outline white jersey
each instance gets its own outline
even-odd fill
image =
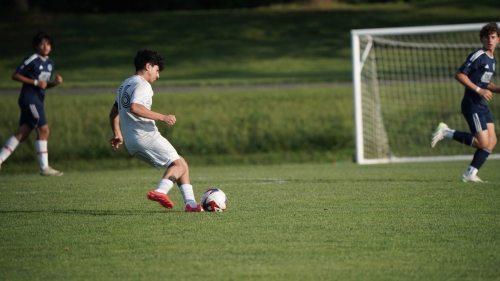
[[[142,77],[137,75],[133,75],[124,81],[118,90],[116,98],[116,102],[118,106],[120,122],[121,124],[123,137],[128,150],[132,154],[137,151],[157,137],[161,136],[155,124],[154,120],[146,118],[140,117],[130,112],[130,107],[132,103],[140,104],[151,110],[153,91],[150,83]]]

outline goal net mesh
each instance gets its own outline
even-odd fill
[[[469,128],[461,113],[461,102],[465,88],[454,79],[456,71],[464,62],[469,54],[482,46],[479,40],[479,29],[472,31],[403,34],[393,35],[359,35],[361,73],[361,103],[364,159],[390,159],[394,157],[416,157],[470,155],[474,154],[474,149],[448,139],[443,140],[432,149],[430,147],[431,134],[439,122],[445,122],[453,129],[469,132]],[[497,123],[500,110],[500,96],[494,96],[493,100],[487,103],[496,124],[496,129],[500,128]],[[499,77],[497,72],[491,81],[498,85]]]

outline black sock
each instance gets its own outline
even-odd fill
[[[472,161],[470,165],[479,170],[483,164],[484,164],[491,152],[492,151],[490,151],[486,149],[477,149],[475,153]]]
[[[474,136],[472,134],[458,131],[455,131],[453,135],[453,139],[463,144],[467,145],[472,146],[474,140]]]

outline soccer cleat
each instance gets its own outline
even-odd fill
[[[486,181],[482,181],[478,176],[474,175],[469,175],[463,174],[461,178],[461,181],[464,182],[473,182],[486,183]]]
[[[174,204],[169,198],[166,194],[159,192],[154,191],[150,191],[149,193],[148,191],[147,198],[150,200],[158,202],[165,208],[169,209],[173,209],[174,208]]]
[[[62,176],[63,174],[63,172],[56,170],[49,166],[49,167],[46,168],[42,170],[40,170],[40,175],[45,176]]]
[[[432,136],[431,147],[432,149],[436,144],[437,142],[443,139],[444,139],[446,130],[448,129],[448,126],[444,123],[440,122],[442,123],[439,123],[434,132]]]
[[[204,212],[204,210],[201,205],[201,203],[198,203],[196,208],[191,207],[190,204],[186,204],[185,211],[186,212]]]

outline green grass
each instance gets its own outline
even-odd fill
[[[159,130],[174,146],[180,154],[198,164],[263,163],[278,163],[284,160],[298,162],[315,157],[318,161],[327,162],[350,159],[353,153],[353,138],[352,99],[351,88],[347,86],[305,86],[290,88],[251,89],[218,91],[179,92],[173,93],[155,92],[152,109],[165,114],[175,114],[177,122],[173,127],[157,123]],[[61,95],[48,93],[44,103],[51,132],[49,139],[50,162],[56,166],[62,161],[66,161],[68,165],[77,160],[100,160],[119,157],[124,158],[130,157],[124,146],[116,152],[111,149],[108,142],[111,136],[108,115],[115,98],[115,93]],[[17,130],[19,111],[16,95],[3,96],[0,105],[0,120],[5,120],[0,126],[0,140],[3,142]],[[20,144],[6,163],[5,168],[10,169],[10,163],[36,163],[35,132],[28,141]]]
[[[362,166],[347,164],[312,164],[267,166],[195,167],[191,171],[196,197],[211,186],[221,188],[228,195],[229,207],[225,213],[184,214],[180,195],[176,187],[169,193],[176,204],[175,210],[163,210],[157,203],[148,201],[144,195],[158,183],[162,173],[144,165],[128,170],[85,172],[69,172],[59,178],[42,178],[36,174],[10,175],[3,172],[0,178],[0,280],[287,280],[499,280],[500,234],[498,222],[500,218],[499,161],[488,161],[479,174],[488,184],[460,183],[458,179],[468,163],[464,162]]]
[[[20,85],[9,78],[23,58],[32,53],[31,38],[38,29],[46,29],[54,35],[56,40],[51,56],[56,62],[56,73],[63,75],[64,83],[59,88],[90,87],[116,87],[134,71],[132,61],[138,49],[151,48],[163,54],[166,60],[166,67],[157,85],[190,85],[245,84],[334,81],[349,81],[352,77],[350,30],[355,29],[485,22],[498,20],[500,10],[496,0],[466,1],[433,0],[410,3],[401,3],[370,5],[334,5],[326,9],[307,9],[283,6],[266,9],[200,12],[161,12],[145,14],[86,14],[82,15],[42,14],[19,15],[3,13],[0,28],[3,40],[8,43],[0,45],[0,78],[0,89],[17,89]]]

